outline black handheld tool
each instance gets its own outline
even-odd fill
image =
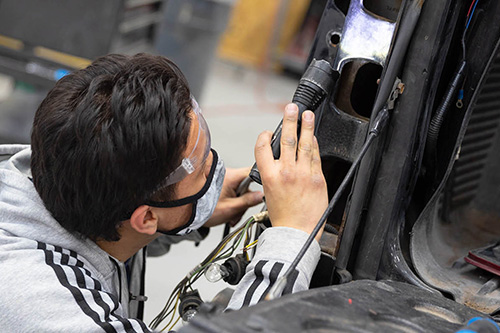
[[[298,133],[300,133],[300,122],[302,113],[307,110],[315,111],[328,93],[333,87],[339,76],[339,72],[333,69],[327,60],[319,60],[313,59],[311,63],[302,76],[293,97],[292,102],[297,105],[299,110],[298,120]],[[275,159],[280,158],[280,146],[282,123],[281,121],[279,125],[275,131],[271,143],[272,150]],[[255,182],[262,184],[261,177],[256,164],[254,164],[249,175]]]

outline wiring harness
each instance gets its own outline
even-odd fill
[[[178,310],[178,306],[181,299],[187,295],[191,295],[195,292],[192,286],[206,271],[212,264],[231,257],[237,250],[243,241],[242,251],[247,260],[249,260],[248,250],[256,246],[257,240],[251,241],[253,233],[252,228],[256,223],[264,221],[268,219],[268,215],[267,210],[263,212],[253,215],[232,232],[224,238],[208,256],[199,264],[192,269],[175,287],[169,297],[164,307],[156,317],[151,322],[149,326],[153,329],[157,329],[162,323],[168,319],[168,321],[160,331],[171,330],[178,322],[182,317]]]

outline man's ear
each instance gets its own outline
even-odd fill
[[[155,234],[157,230],[158,223],[158,219],[157,215],[152,212],[149,205],[142,205],[135,209],[131,216],[130,220],[130,224],[133,229],[140,233],[151,235]]]

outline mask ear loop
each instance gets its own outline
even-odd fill
[[[157,232],[167,235],[176,235],[181,231],[189,227],[193,223],[196,216],[196,213],[197,201],[196,201],[192,203],[192,207],[191,216],[188,222],[185,224],[172,230],[168,231],[157,230]],[[186,233],[186,234],[191,232],[190,231]]]

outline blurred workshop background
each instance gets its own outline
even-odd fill
[[[326,0],[0,0],[0,143],[29,143],[32,119],[38,105],[58,79],[74,70],[87,66],[94,58],[109,53],[133,54],[145,52],[165,55],[174,61],[186,75],[193,93],[200,103],[212,131],[213,145],[229,167],[244,167],[254,164],[253,147],[258,134],[264,130],[274,130],[280,119],[283,108],[291,99],[305,65]],[[150,260],[147,267],[145,321],[149,322],[161,309],[174,286],[215,247],[222,237],[223,226],[212,229],[206,240],[197,246],[192,243],[178,244],[165,256]],[[227,286],[222,282],[211,284],[203,279],[198,283],[201,296],[205,301]],[[245,216],[259,210],[255,208]]]

